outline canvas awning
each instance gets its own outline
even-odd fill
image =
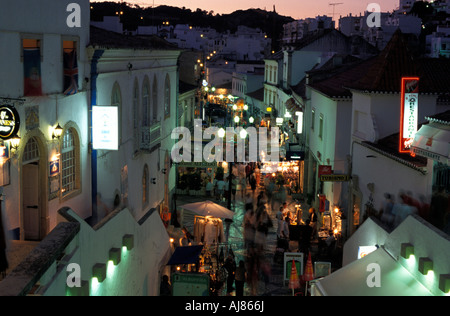
[[[380,248],[368,255],[349,264],[320,280],[316,281],[312,289],[312,295],[319,296],[430,296],[433,294],[413,277],[407,270],[382,248]],[[370,277],[372,270],[368,269],[369,265],[374,263],[379,265],[380,269],[380,287],[370,287],[367,282]]]
[[[413,152],[417,155],[426,157],[445,164],[450,164],[450,127],[443,125],[439,126],[432,124],[428,124],[422,126],[416,134],[411,148]]]
[[[171,265],[192,264],[196,264],[199,259],[199,257],[203,249],[202,245],[198,246],[195,246],[177,247],[174,252],[167,265]]]

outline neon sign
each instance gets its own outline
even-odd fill
[[[418,129],[418,111],[419,91],[418,86],[419,82],[419,78],[415,77],[407,77],[403,78],[402,77],[401,94],[400,128],[399,147],[399,153],[411,153],[411,146]]]

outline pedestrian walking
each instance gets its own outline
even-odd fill
[[[266,238],[269,230],[273,225],[273,224],[263,204],[257,209],[256,214],[256,223],[255,242],[255,246],[258,252],[261,253],[264,248],[264,246],[266,243]]]
[[[244,296],[244,287],[247,277],[247,273],[245,267],[245,262],[241,259],[238,266],[236,270],[235,276],[236,296],[240,297]]]
[[[230,254],[229,254],[225,262],[224,267],[226,269],[227,273],[227,295],[230,295],[233,291],[234,290],[233,285],[235,280],[236,264],[234,259],[232,255]]]
[[[253,195],[255,195],[255,194],[257,183],[255,175],[252,173],[250,176],[250,185],[253,192]]]
[[[315,239],[317,231],[317,215],[314,208],[311,207],[309,210],[310,217],[309,218],[310,224],[308,224],[312,227],[312,231],[311,235],[313,239]]]
[[[244,238],[245,246],[247,251],[254,246],[256,217],[254,213],[253,208],[251,208],[247,210],[244,216]]]

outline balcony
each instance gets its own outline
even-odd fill
[[[150,151],[155,147],[160,144],[161,140],[161,122],[153,122],[150,127],[146,126],[142,126],[140,132],[139,147],[141,151]]]

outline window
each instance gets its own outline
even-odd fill
[[[77,51],[77,41],[71,41],[63,40],[63,95],[72,95],[78,93],[78,74]]]
[[[324,119],[323,115],[322,113],[319,117],[319,138],[322,139],[323,139],[323,135]]]
[[[157,79],[155,75],[154,77],[152,91],[152,111],[153,109],[152,116],[152,120],[155,122],[159,121],[158,120],[158,88]]]
[[[118,83],[116,82],[113,87],[111,97],[111,105],[114,106],[118,106],[119,124],[119,144],[121,143],[122,135],[122,103],[120,87]]]
[[[315,109],[312,109],[311,114],[311,129],[314,130],[315,124]]]
[[[142,179],[142,189],[143,187],[142,203],[143,207],[147,206],[149,202],[149,170],[147,164],[144,167]]]
[[[23,161],[24,164],[29,163],[35,162],[39,160],[39,151],[38,144],[35,138],[31,138],[27,143],[24,148]]]
[[[76,171],[77,167],[76,160],[76,151],[73,133],[71,129],[67,129],[64,134],[62,139],[61,158],[61,172],[62,170],[61,182],[62,196],[65,197],[76,189]]]
[[[135,130],[138,129],[139,125],[139,89],[137,80],[136,78],[134,86],[133,99],[133,126]]]
[[[24,38],[22,41],[22,59],[24,67],[24,96],[41,96],[42,94],[41,65],[42,58],[41,49],[41,40],[35,39]]]
[[[170,110],[171,94],[170,79],[169,75],[166,75],[165,83],[164,102],[164,114],[166,118],[170,117]]]
[[[144,80],[142,96],[142,126],[146,127],[150,126],[150,88],[148,79],[147,76]]]

